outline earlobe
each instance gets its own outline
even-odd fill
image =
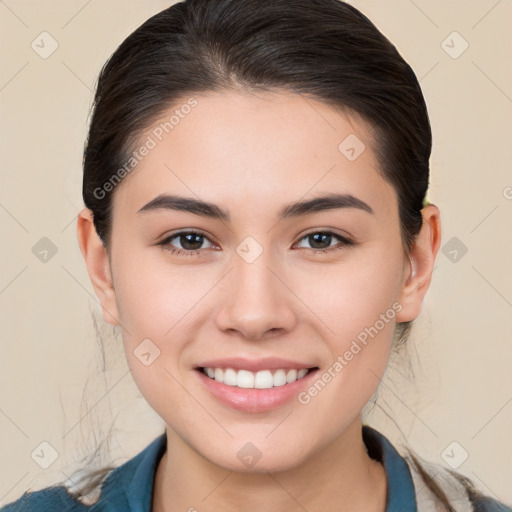
[[[404,271],[404,278],[401,289],[399,300],[402,306],[402,310],[397,315],[397,322],[404,322],[411,321],[418,317],[421,312],[423,301],[430,284],[436,256],[439,249],[441,236],[440,211],[434,204],[429,204],[422,209],[423,224],[410,251],[410,260],[407,266],[410,271]]]
[[[116,302],[111,269],[108,253],[103,243],[98,235],[93,222],[93,214],[88,208],[84,208],[78,215],[77,224],[77,236],[80,249],[85,261],[88,273],[97,297],[98,297],[102,310],[103,317],[107,323],[116,326],[120,324],[118,311]]]

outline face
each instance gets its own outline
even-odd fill
[[[360,418],[361,410],[375,391],[388,361],[396,321],[404,321],[400,299],[409,264],[402,251],[396,191],[380,176],[368,126],[358,117],[348,116],[324,104],[289,93],[262,93],[255,95],[229,92],[198,95],[184,109],[188,96],[148,128],[141,140],[148,148],[135,168],[117,187],[114,194],[110,263],[116,302],[108,307],[122,329],[128,364],[141,393],[166,423],[192,450],[213,463],[237,471],[273,471],[294,467],[332,444]],[[151,208],[151,201],[164,194],[191,202],[162,200]],[[245,455],[257,457],[263,455],[252,470]],[[178,109],[171,128],[161,128]]]

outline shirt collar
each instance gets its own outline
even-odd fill
[[[367,425],[363,425],[363,440],[367,448],[369,456],[383,464],[386,472],[388,489],[387,494],[386,507],[385,512],[417,512],[417,508],[414,485],[409,468],[405,460],[398,452],[385,436],[373,428]]]
[[[385,436],[378,431],[368,425],[363,425],[362,430],[363,439],[370,457],[382,463],[385,469],[387,478],[387,487],[386,512],[417,512],[415,493],[413,482],[407,463]],[[167,444],[166,432],[158,437],[141,452],[118,469],[128,472],[126,495],[132,511],[150,511],[152,498],[154,479],[158,463],[165,452]]]
[[[154,479],[158,464],[166,451],[167,441],[166,433],[164,433],[157,438],[132,460],[139,459],[134,465],[134,471],[127,484],[126,494],[131,510],[139,512],[150,512],[153,491]]]

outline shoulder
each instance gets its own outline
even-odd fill
[[[446,502],[441,496],[445,498],[454,510],[465,512],[512,512],[512,507],[490,497],[477,489],[474,482],[464,475],[453,470],[448,469],[438,464],[422,460],[416,455],[414,462],[410,452],[405,458],[409,466],[417,490],[422,492],[418,496],[418,504]],[[440,493],[433,490],[436,486]],[[419,512],[423,508],[418,507]]]
[[[471,480],[456,472],[434,463],[424,460],[408,448],[402,455],[383,434],[367,425],[363,425],[363,438],[367,447],[369,455],[382,462],[386,470],[388,481],[388,499],[386,511],[390,510],[413,510],[418,512],[438,510],[446,510],[448,502],[453,510],[460,512],[512,512],[512,507],[479,492]]]
[[[152,495],[153,480],[157,465],[166,448],[166,435],[162,434],[135,456],[111,471],[105,479],[98,494],[98,498],[94,503],[86,505],[68,491],[65,485],[54,485],[38,491],[26,492],[14,502],[0,508],[0,512],[110,512],[149,511]]]
[[[126,499],[126,495],[122,490],[124,486],[120,478],[120,471],[114,470],[105,481],[97,501],[88,505],[81,501],[79,497],[72,495],[64,485],[55,485],[39,490],[30,492],[25,492],[20,498],[0,509],[0,512],[103,512],[124,512],[130,510],[129,506]]]
[[[481,497],[472,498],[471,500],[474,508],[474,512],[512,512],[512,507],[506,505],[487,496],[479,496]]]
[[[58,510],[64,512],[82,512],[89,509],[71,496],[63,486],[53,486],[38,491],[30,492],[26,492],[16,501],[7,505],[0,509],[3,512],[48,512]]]

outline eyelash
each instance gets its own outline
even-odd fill
[[[190,250],[180,249],[174,248],[171,244],[172,240],[181,236],[184,235],[190,234],[202,237],[211,242],[211,240],[207,237],[205,233],[198,231],[191,230],[189,231],[181,231],[174,233],[157,244],[174,255],[179,255],[192,256],[199,255],[202,249]],[[334,232],[330,231],[319,230],[317,231],[313,231],[304,235],[299,241],[299,242],[310,236],[317,234],[327,235],[331,235],[339,239],[342,243],[334,246],[322,249],[306,248],[302,248],[314,254],[323,253],[323,254],[355,245],[355,242]]]

